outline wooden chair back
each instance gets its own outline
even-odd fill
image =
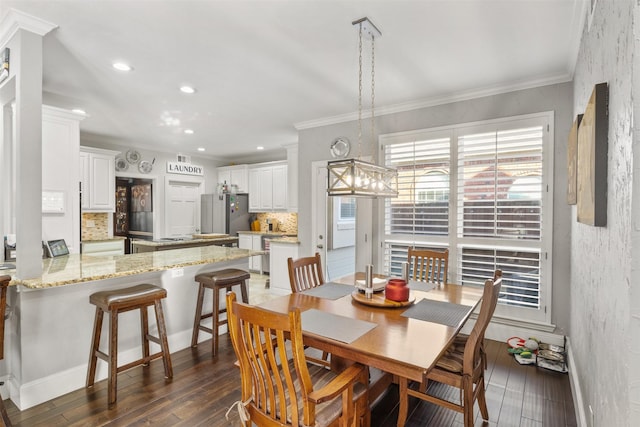
[[[288,258],[288,269],[291,289],[293,293],[301,292],[318,286],[324,284],[324,279],[322,271],[322,266],[320,254],[316,252],[315,256],[301,258],[294,260],[292,258]]]
[[[408,259],[410,270],[410,279],[417,281],[423,281],[443,284],[447,284],[448,266],[448,249],[442,251],[438,251],[423,249],[409,248],[408,255]]]
[[[229,330],[241,373],[241,398],[249,414],[247,426],[252,425],[275,427],[294,426],[319,426],[324,423],[316,422],[316,405],[342,395],[342,404],[337,406],[340,412],[334,414],[336,418],[325,420],[331,424],[346,425],[346,421],[355,422],[356,408],[354,386],[357,381],[365,384],[368,379],[368,370],[362,365],[354,364],[337,376],[328,369],[315,366],[315,375],[311,375],[305,357],[303,342],[300,311],[296,307],[286,315],[236,301],[235,292],[228,292],[226,298],[229,320]],[[358,400],[359,407],[367,406],[368,396],[365,391]],[[322,381],[324,388],[314,391],[313,379]],[[365,414],[358,412],[359,419],[364,419]],[[329,380],[332,375],[335,380]],[[347,398],[350,402],[344,403]]]
[[[485,332],[495,311],[502,283],[502,272],[496,269],[495,276],[495,280],[486,280],[483,291],[483,296],[480,310],[476,322],[467,339],[467,343],[465,347],[463,359],[463,375],[472,375],[479,365],[483,371],[484,367],[481,352]]]

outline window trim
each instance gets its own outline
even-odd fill
[[[546,220],[544,224],[544,236],[540,242],[540,266],[541,270],[540,287],[540,309],[530,316],[523,316],[524,310],[502,305],[496,309],[496,315],[502,317],[551,324],[553,284],[553,248],[554,234],[553,225],[554,183],[554,142],[555,136],[554,111],[542,112],[485,120],[379,135],[378,143],[383,163],[385,146],[390,144],[407,143],[414,141],[442,137],[450,137],[450,188],[455,191],[449,198],[449,236],[431,236],[428,241],[423,238],[415,236],[398,235],[388,240],[397,241],[402,240],[410,243],[449,247],[451,260],[449,276],[452,283],[457,281],[457,266],[459,242],[457,234],[457,226],[458,150],[458,137],[462,134],[466,134],[492,126],[513,123],[514,128],[521,127],[516,123],[536,122],[543,125],[543,170],[542,191],[546,193],[541,213]],[[387,240],[385,233],[385,203],[378,203],[378,219],[377,233],[379,237],[379,249],[377,255],[377,265],[384,265],[384,245]],[[518,245],[522,247],[530,246],[531,242],[519,241]],[[466,238],[465,242],[470,244],[470,239]]]

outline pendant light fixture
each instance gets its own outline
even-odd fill
[[[398,178],[397,170],[363,161],[358,158],[337,160],[328,162],[328,187],[327,191],[329,196],[393,197],[398,197]],[[374,130],[375,120],[374,108],[375,94],[375,39],[381,37],[381,33],[369,19],[365,17],[351,23],[358,28],[359,55],[358,94],[358,157],[362,152],[362,71],[363,67],[362,56],[362,50],[363,36],[371,41],[371,146],[376,147]]]

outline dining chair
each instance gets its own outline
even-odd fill
[[[464,334],[458,334],[449,349],[451,351],[456,351],[459,353],[463,353],[468,339],[468,335]],[[481,355],[484,369],[486,370],[488,366],[487,357],[485,348],[484,343],[484,334],[481,339]],[[494,273],[494,278],[493,276],[494,283],[497,279],[502,277],[502,270],[498,269]]]
[[[324,279],[322,271],[322,266],[320,254],[316,252],[315,256],[299,258],[294,260],[290,257],[287,261],[291,289],[293,293],[300,292],[316,287],[324,283]]]
[[[322,271],[322,266],[320,254],[316,252],[315,256],[299,258],[295,260],[290,257],[287,259],[290,284],[293,293],[302,292],[306,290],[311,289],[324,284],[324,279]],[[329,366],[329,356],[328,352],[323,352],[320,359],[307,355],[307,357],[315,363]]]
[[[322,366],[307,363],[304,351],[300,311],[296,308],[284,314],[237,302],[235,292],[227,292],[227,301],[230,334],[241,372],[241,403],[246,409],[249,420],[244,421],[247,427],[253,424],[260,426],[342,426],[369,425],[368,392],[368,367],[357,363],[351,365],[338,374]]]
[[[439,358],[436,364],[427,374],[417,390],[410,388],[406,378],[399,378],[399,424],[406,420],[408,408],[408,397],[412,396],[463,413],[465,427],[470,427],[474,426],[473,413],[474,402],[478,402],[483,420],[488,421],[489,417],[486,403],[483,361],[481,355],[481,347],[482,339],[496,307],[502,281],[501,276],[496,280],[489,279],[485,282],[481,308],[476,322],[468,337],[463,354],[449,349]],[[427,381],[434,381],[460,389],[460,403],[456,403],[428,394]]]
[[[448,264],[448,248],[443,251],[439,251],[424,249],[418,249],[410,247],[408,251],[408,261],[410,268],[410,279],[417,281],[423,281],[441,284],[447,284]]]

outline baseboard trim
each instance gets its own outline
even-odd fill
[[[577,423],[579,427],[585,427],[589,426],[585,409],[585,403],[583,400],[580,384],[572,348],[570,338],[567,337],[566,352],[567,350],[567,361],[569,372],[569,376]]]

